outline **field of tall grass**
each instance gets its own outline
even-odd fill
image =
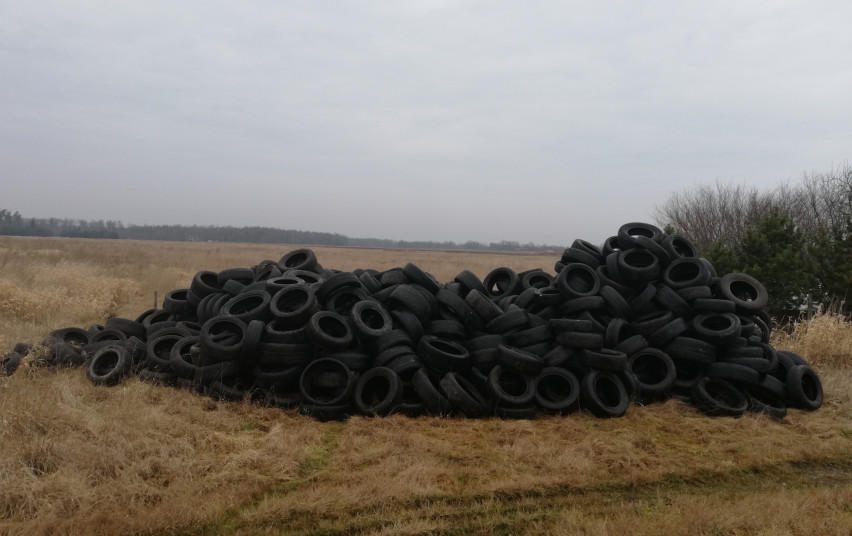
[[[0,384],[0,534],[602,534],[779,535],[852,534],[852,324],[838,316],[823,315],[777,335],[774,344],[803,353],[822,374],[826,403],[816,414],[793,411],[780,423],[761,416],[710,419],[678,401],[632,408],[624,419],[600,420],[583,414],[532,421],[467,420],[354,417],[343,423],[319,423],[291,412],[239,403],[218,402],[184,391],[132,381],[113,388],[92,387],[80,369],[53,371],[26,367]],[[278,259],[287,246],[0,238],[0,351],[7,351],[16,341],[36,341],[53,328],[99,322],[112,315],[134,317],[170,289],[185,286],[195,271],[253,264],[264,258]],[[362,267],[388,268],[412,260],[445,281],[466,267],[481,275],[500,264],[521,269],[552,266],[554,258],[514,255],[316,248],[322,264],[343,269]]]

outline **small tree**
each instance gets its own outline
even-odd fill
[[[780,210],[771,210],[744,229],[741,239],[732,246],[719,242],[713,245],[706,251],[706,255],[715,265],[720,274],[735,271],[745,272],[755,277],[765,285],[770,296],[769,309],[773,316],[787,316],[796,315],[809,305],[812,298],[811,291],[818,286],[817,267],[809,250],[807,240],[788,215]]]

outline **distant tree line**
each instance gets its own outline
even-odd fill
[[[50,236],[84,238],[214,242],[267,243],[278,244],[303,244],[337,246],[413,249],[546,252],[558,252],[558,247],[511,241],[484,243],[469,241],[463,243],[424,241],[401,241],[373,238],[353,238],[340,234],[254,226],[250,227],[179,225],[126,225],[119,221],[101,220],[94,221],[50,218],[25,218],[19,212],[0,209],[0,235],[33,236]]]
[[[0,209],[0,235],[33,236],[51,236],[85,238],[120,238],[120,231],[123,227],[121,222],[100,220],[96,221],[79,220],[52,218],[43,219],[37,218],[25,218],[18,211],[12,212],[5,209]]]
[[[673,195],[658,211],[658,221],[672,231],[681,233],[694,241],[721,272],[745,271],[760,279],[770,291],[772,313],[777,316],[793,316],[831,306],[847,314],[852,313],[852,167],[847,165],[827,173],[807,175],[800,181],[766,191],[742,185],[729,185],[718,183]]]

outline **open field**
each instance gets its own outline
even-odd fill
[[[633,409],[622,419],[604,421],[584,415],[528,421],[353,418],[344,423],[319,423],[282,410],[213,401],[187,392],[130,381],[112,389],[90,386],[81,370],[47,371],[27,368],[0,383],[0,534],[428,534],[766,534],[852,534],[852,324],[828,315],[796,328],[792,335],[776,338],[778,346],[802,351],[817,367],[825,384],[826,404],[814,414],[792,411],[782,423],[756,416],[711,419],[676,401]],[[111,315],[132,316],[152,305],[154,293],[186,285],[197,270],[247,265],[285,253],[287,246],[0,238],[0,352],[19,340],[36,340],[55,327],[96,323]],[[445,281],[465,267],[481,275],[497,266],[551,269],[554,259],[536,256],[315,248],[323,265],[345,269],[360,267],[388,268],[412,260]]]

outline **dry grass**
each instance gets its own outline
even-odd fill
[[[852,367],[852,321],[838,314],[826,313],[805,321],[794,322],[791,326],[777,332],[774,342],[778,347],[788,349],[809,357],[810,362],[815,366],[842,368]]]
[[[218,403],[181,391],[131,381],[112,389],[91,387],[80,370],[29,370],[0,382],[0,533],[21,534],[338,534],[492,534],[851,534],[852,530],[852,386],[848,372],[850,326],[835,318],[820,318],[776,342],[801,351],[821,366],[828,397],[823,409],[810,415],[794,411],[781,423],[754,416],[737,419],[707,419],[679,402],[633,408],[624,419],[605,421],[581,415],[528,422],[354,418],[345,423],[317,423],[288,412],[242,404]],[[197,269],[251,264],[265,257],[276,258],[287,248],[268,246],[0,239],[0,350],[20,339],[33,339],[58,326],[102,321],[107,314],[129,315],[151,305],[152,293],[184,285]],[[481,275],[498,264],[521,269],[551,265],[553,259],[521,256],[318,248],[321,262],[337,267],[392,267],[412,258],[444,280],[469,266]]]

